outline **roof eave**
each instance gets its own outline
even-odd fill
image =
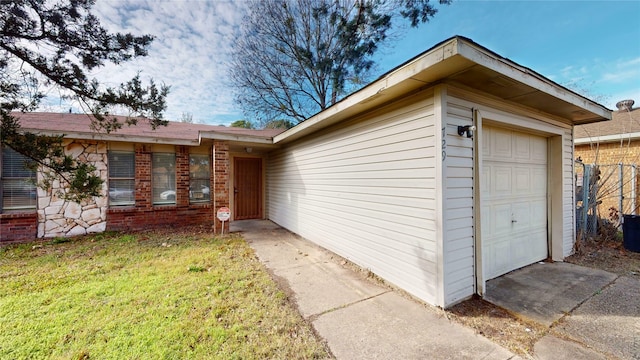
[[[201,139],[208,139],[230,141],[234,141],[238,142],[259,144],[266,145],[271,145],[274,143],[272,137],[266,137],[253,135],[239,134],[235,134],[223,133],[215,131],[201,131],[199,135]]]
[[[196,146],[200,145],[200,140],[196,139],[192,140],[157,137],[134,136],[126,134],[109,133],[111,134],[99,133],[73,132],[65,131],[48,131],[40,129],[21,128],[22,131],[51,136],[64,136],[65,138],[83,140],[111,141],[126,142],[147,143],[160,144],[175,145]]]
[[[575,145],[582,145],[594,143],[608,143],[615,142],[636,140],[640,139],[640,132],[635,132],[631,133],[627,133],[597,136],[582,138],[576,138],[574,141]]]
[[[457,76],[474,67],[481,67],[496,75],[502,75],[519,86],[527,88],[526,100],[533,104],[553,101],[563,106],[564,117],[571,126],[611,119],[611,110],[553,82],[533,71],[504,58],[464,37],[457,36],[446,40],[387,73],[377,80],[296,126],[274,137],[274,144],[290,142],[359,113],[365,112],[401,96]],[[524,101],[524,97],[520,99],[504,99],[513,102]],[[531,108],[531,104],[523,104]]]

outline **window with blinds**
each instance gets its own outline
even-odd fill
[[[135,204],[135,152],[108,151],[109,189],[109,206],[129,206]]]
[[[152,197],[154,205],[171,204],[176,204],[176,178],[175,153],[153,153],[152,158]]]
[[[9,148],[2,148],[2,163],[0,177],[0,192],[2,208],[0,210],[4,211],[9,210],[36,209],[37,193],[35,184],[36,180],[36,173],[25,166],[26,157]]]
[[[190,175],[190,188],[189,195],[191,203],[204,202],[210,201],[210,176],[211,172],[210,167],[210,159],[209,155],[203,154],[190,154],[189,160],[190,166],[189,165]]]

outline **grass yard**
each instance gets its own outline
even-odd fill
[[[330,357],[326,349],[275,283],[241,237],[232,235],[219,239],[203,231],[166,232],[129,234],[107,233],[70,240],[64,239],[0,248],[0,359],[267,359],[309,359]]]

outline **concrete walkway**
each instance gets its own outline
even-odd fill
[[[341,263],[338,257],[268,221],[238,221],[231,224],[231,232],[241,231],[244,237],[255,250],[258,257],[283,285],[289,289],[303,317],[310,321],[319,335],[325,340],[334,356],[340,359],[517,359],[514,354],[463,326],[449,321],[433,308],[418,303],[384,287],[378,286],[359,273]]]

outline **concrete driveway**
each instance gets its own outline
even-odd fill
[[[487,291],[485,299],[514,313],[549,327],[549,333],[534,346],[534,357],[540,359],[605,359],[609,358],[630,359],[640,359],[640,277],[636,275],[622,276],[597,269],[593,269],[566,263],[536,263],[487,282]]]

